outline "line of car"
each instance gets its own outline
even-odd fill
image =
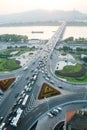
[[[5,124],[10,124],[11,121],[16,114],[16,112],[19,106],[21,107],[19,108],[23,108],[22,109],[26,107],[22,106],[21,106],[24,99],[26,95],[26,94],[30,94],[27,92],[31,92],[33,85],[37,77],[38,71],[38,69],[35,69],[33,72],[32,76],[29,80],[29,77],[26,78],[27,81],[28,79],[27,83],[24,88],[20,94],[18,93],[16,93],[15,98],[17,98],[17,99],[12,108],[10,112],[7,117],[6,123],[4,122],[3,121],[4,117],[0,117],[0,130],[7,130],[7,128],[3,128],[7,125]],[[27,70],[27,69],[28,68],[24,69]]]
[[[53,109],[47,113],[48,116],[52,118],[53,117],[58,115],[58,112],[59,114],[62,110],[62,108],[61,107],[57,107]]]
[[[46,80],[52,84],[54,84],[54,81],[52,80],[50,75],[48,74],[46,64],[47,60],[47,56],[46,56],[41,60],[39,62],[39,66],[41,69],[42,74],[43,72],[43,76],[45,79]]]

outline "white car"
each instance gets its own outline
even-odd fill
[[[0,119],[0,123],[1,123],[4,117],[1,116]]]
[[[28,69],[27,65],[26,67],[23,68],[24,71]]]
[[[49,78],[46,77],[45,79],[48,81],[49,81]]]
[[[57,107],[57,108],[60,112],[62,109],[61,107]]]
[[[53,111],[59,113],[59,110],[54,108]]]
[[[49,112],[48,111],[47,115],[52,118],[54,116]]]

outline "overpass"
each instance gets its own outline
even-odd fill
[[[54,49],[58,41],[60,41],[62,38],[66,28],[66,22],[63,22],[63,23],[58,29],[47,43],[46,45],[41,52],[41,56],[42,60],[45,56],[50,56]]]

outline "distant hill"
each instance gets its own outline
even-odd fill
[[[64,20],[69,20],[67,21],[76,20],[82,20],[87,19],[87,14],[84,14],[80,12],[75,10],[73,11],[68,11],[56,10],[52,11],[44,10],[33,10],[31,11],[25,12],[12,14],[6,15],[0,15],[0,25],[5,24],[10,24],[8,25],[13,24],[19,24],[17,23],[21,24],[30,23],[34,22],[32,23],[38,22],[36,23],[41,22],[46,22],[50,21],[52,22]]]

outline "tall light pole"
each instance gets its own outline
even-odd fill
[[[47,104],[48,112],[49,110],[49,102],[47,98],[46,97],[44,98]]]

